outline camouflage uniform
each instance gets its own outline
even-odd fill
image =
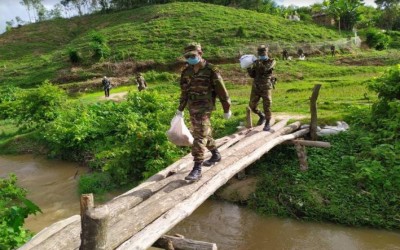
[[[103,88],[105,93],[105,97],[109,97],[109,95],[111,87],[111,83],[108,78],[104,76],[102,82]]]
[[[147,84],[144,78],[141,74],[138,74],[136,78],[136,80],[137,86],[139,91],[141,91],[147,88]]]
[[[180,104],[178,108],[179,111],[183,111],[186,105],[188,105],[192,127],[192,131],[194,139],[192,149],[192,153],[195,162],[203,162],[205,149],[213,150],[216,149],[215,141],[212,137],[212,131],[210,119],[212,110],[215,110],[215,105],[216,97],[218,97],[222,104],[225,114],[229,111],[231,102],[222,78],[217,68],[213,65],[204,61],[201,68],[196,72],[194,72],[194,67],[190,65],[185,68],[182,73],[180,82],[181,90]]]
[[[263,106],[265,118],[268,123],[271,118],[271,112],[270,108],[272,103],[272,96],[273,80],[272,71],[276,63],[274,59],[270,58],[266,60],[256,60],[251,67],[247,69],[248,73],[251,78],[254,78],[251,91],[249,106],[253,112],[257,114],[261,117],[263,114],[257,107],[258,103],[261,97],[263,100]]]

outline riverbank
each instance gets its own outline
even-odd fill
[[[312,223],[261,215],[245,207],[213,199],[209,199],[190,216],[172,229],[169,234],[179,233],[190,239],[200,240],[217,243],[218,248],[224,250],[233,249],[237,250],[262,249],[267,245],[271,249],[299,248],[304,249],[324,249],[328,250],[343,249],[357,250],[394,249],[400,245],[400,232],[348,227],[326,223]],[[32,155],[23,155],[19,156],[0,156],[0,177],[10,172],[15,172],[19,179],[18,184],[28,190],[28,198],[39,205],[44,213],[31,216],[26,220],[25,226],[36,233],[42,229],[57,221],[79,213],[79,196],[77,192],[77,186],[76,177],[88,170],[74,163],[50,160]]]

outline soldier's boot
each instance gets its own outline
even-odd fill
[[[270,126],[270,120],[266,120],[263,130],[264,131],[269,131],[271,129]]]
[[[265,115],[261,112],[260,111],[256,114],[259,116],[259,119],[257,123],[257,126],[261,125],[265,122],[266,118],[265,120]]]
[[[202,176],[201,172],[201,168],[202,162],[195,162],[192,170],[189,174],[189,175],[185,177],[185,180],[194,181],[195,181],[199,180]]]
[[[207,167],[211,166],[216,163],[220,161],[221,159],[221,155],[218,150],[219,149],[215,149],[211,151],[212,155],[209,160],[204,161],[203,166]]]

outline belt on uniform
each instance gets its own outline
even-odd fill
[[[189,95],[189,99],[192,100],[202,100],[211,98],[211,94],[198,95],[192,94],[193,95]]]

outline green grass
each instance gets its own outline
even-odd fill
[[[47,79],[58,83],[89,79],[95,76],[101,76],[104,71],[109,70],[100,62],[96,64],[91,57],[89,44],[90,40],[89,31],[95,30],[107,37],[111,52],[111,57],[104,62],[132,61],[147,64],[173,64],[181,56],[183,47],[186,43],[194,40],[203,44],[204,51],[210,59],[235,59],[240,52],[245,53],[253,52],[257,45],[266,42],[281,45],[319,42],[337,39],[341,37],[335,30],[321,27],[314,24],[299,22],[291,22],[283,18],[246,10],[200,3],[171,3],[106,14],[97,14],[67,19],[59,19],[26,25],[20,28],[0,35],[0,81],[6,84],[11,84],[19,86],[29,86],[36,85]],[[74,66],[68,62],[67,47],[74,47],[82,54],[84,62],[76,67],[81,69],[80,73],[73,70]],[[236,33],[239,26],[244,27],[247,37],[236,37]]]

